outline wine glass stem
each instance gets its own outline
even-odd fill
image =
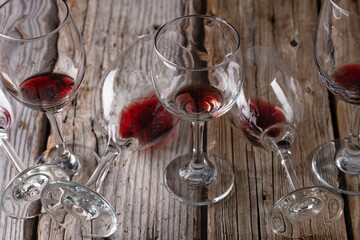
[[[23,171],[27,168],[23,162],[22,162],[13,148],[11,144],[8,140],[8,138],[7,134],[4,129],[0,129],[0,143],[5,152],[12,162],[13,166],[16,168],[18,172],[22,172]]]
[[[192,156],[190,162],[186,163],[179,171],[180,178],[184,181],[191,185],[196,186],[204,186],[209,184],[213,180],[216,175],[216,170],[215,168],[208,159],[203,147],[204,145],[204,122],[192,122],[193,130],[193,149]]]
[[[352,104],[351,121],[350,133],[348,141],[348,147],[347,145],[348,150],[353,151],[359,152],[360,150],[360,106]]]
[[[56,145],[59,149],[59,150],[65,154],[66,148],[65,144],[65,140],[63,137],[62,128],[61,115],[61,111],[53,113],[47,112],[46,111],[46,115],[49,120],[54,139],[56,143]]]
[[[111,139],[103,155],[99,164],[96,168],[91,176],[85,185],[85,186],[89,187],[95,184],[95,189],[98,193],[99,191],[107,174],[114,161],[116,158],[126,145],[119,145],[114,142]]]
[[[289,148],[289,147],[282,148],[280,147],[275,143],[273,143],[273,147],[274,147],[277,154],[277,155],[281,161],[282,166],[284,167],[285,173],[289,181],[290,187],[291,185],[292,190],[295,190],[303,187],[298,178],[292,164],[291,156],[291,152]]]
[[[204,127],[205,123],[202,121],[195,121],[197,122],[192,122],[193,134],[193,148],[192,152],[193,152],[192,156],[192,160],[190,166],[190,167],[195,169],[198,170],[202,169],[204,166],[204,156],[203,152],[204,150],[203,146],[204,140]]]
[[[55,139],[58,155],[52,161],[60,165],[71,177],[78,173],[80,168],[81,168],[81,163],[76,155],[71,152],[67,147],[65,143],[65,140],[63,136],[62,129],[61,115],[61,111],[59,111],[54,113],[46,112],[46,116],[48,117],[51,127],[54,139]]]

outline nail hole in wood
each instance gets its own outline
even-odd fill
[[[296,47],[298,44],[298,42],[294,39],[290,41],[290,45],[293,47]]]

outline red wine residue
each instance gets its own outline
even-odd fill
[[[152,142],[158,138],[162,137],[172,128],[175,123],[175,117],[166,110],[161,104],[158,99],[155,95],[151,95],[150,97],[146,98],[139,99],[129,105],[122,110],[119,114],[119,132],[121,137],[126,138],[136,138],[142,143],[146,144]]]
[[[48,104],[55,104],[65,99],[74,87],[74,80],[70,77],[66,75],[60,73],[48,72],[49,73],[44,73],[33,76],[27,79],[21,83],[20,88],[24,98],[24,100],[30,103],[39,105]]]
[[[262,132],[273,125],[278,123],[285,122],[285,117],[281,109],[266,101],[260,100],[262,99],[249,99],[247,107],[243,109],[242,115],[241,128],[242,131],[249,140],[256,146],[261,146],[260,140],[259,138]],[[278,136],[281,130],[277,128],[273,128],[267,132],[267,136],[274,138]]]
[[[223,97],[220,91],[216,88],[211,86],[205,85],[190,85],[183,88],[177,92],[175,99],[176,105],[186,113],[198,114],[209,113],[215,111],[221,107],[223,101]]]
[[[346,89],[347,90],[357,92],[360,94],[360,63],[349,63],[342,65],[337,68],[333,71],[332,77],[335,83],[340,86]]]

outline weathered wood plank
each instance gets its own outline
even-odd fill
[[[311,170],[311,161],[315,146],[319,145],[326,140],[332,138],[332,128],[324,128],[324,125],[332,126],[326,89],[318,80],[313,57],[313,42],[317,18],[317,6],[315,1],[254,1],[233,1],[224,4],[219,1],[208,1],[207,12],[223,18],[233,24],[238,29],[246,46],[259,45],[269,46],[275,49],[281,59],[285,62],[302,84],[304,91],[304,100],[305,112],[304,121],[299,130],[299,136],[292,146],[294,167],[303,185],[309,186],[319,184]],[[283,239],[270,231],[267,217],[274,202],[291,190],[284,174],[282,165],[275,155],[253,147],[248,144],[244,147],[244,140],[233,134],[233,154],[232,158],[237,179],[235,189],[236,194],[226,201],[209,207],[209,228],[215,226],[223,226],[210,233],[209,239],[230,239],[235,230],[244,232],[237,239],[247,236],[246,239]],[[336,224],[332,225],[330,229],[318,234],[309,239],[346,239],[345,221],[342,217]],[[238,212],[238,218],[233,221],[228,220],[231,215],[223,214],[224,210],[231,211],[238,210],[242,207],[250,212],[246,213]],[[225,134],[215,134],[218,145],[230,138]],[[237,8],[243,15],[239,14],[235,15],[227,9],[229,5]],[[217,121],[212,129],[225,128],[227,124]],[[228,148],[218,147],[218,151],[225,155]],[[312,144],[305,144],[311,139]],[[250,192],[250,197],[243,196]]]
[[[200,209],[181,204],[170,197],[163,185],[162,177],[165,166],[176,156],[186,151],[190,151],[189,144],[191,140],[187,123],[181,123],[166,139],[161,147],[154,147],[146,150],[130,152],[123,152],[105,180],[105,188],[101,191],[110,201],[118,214],[119,226],[111,239],[200,239]],[[106,138],[101,133],[92,128],[90,120],[96,122],[93,108],[95,92],[102,74],[109,65],[126,46],[136,37],[142,34],[152,32],[160,25],[172,18],[183,15],[184,7],[182,1],[165,1],[154,4],[148,1],[91,1],[81,0],[79,1],[68,1],[70,7],[83,38],[87,54],[87,70],[83,86],[76,99],[71,106],[65,108],[63,113],[64,127],[67,131],[66,135],[70,138],[79,134],[86,134],[83,138],[93,140],[91,134],[95,133],[100,154],[105,148]],[[58,227],[48,216],[44,215],[39,222],[38,235],[39,239],[81,239]],[[89,119],[89,123],[84,122],[84,128],[88,127],[93,130],[86,133],[79,127],[74,128],[72,122],[79,118]],[[178,130],[181,125],[182,131]]]
[[[339,99],[335,96],[332,96],[331,98],[334,104],[332,110],[336,119],[337,123],[337,132],[338,138],[345,138],[349,137],[350,130],[351,112],[351,104],[345,102]],[[359,196],[349,195],[344,196],[346,204],[345,210],[347,220],[347,224],[349,231],[349,236],[353,239],[360,239],[360,233],[358,230],[360,226],[359,212],[360,206]],[[355,1],[339,1],[339,4],[345,9],[360,14],[359,2]],[[346,57],[350,57],[350,56],[354,59],[358,59],[358,49],[353,49],[349,48],[342,51],[347,51]],[[354,186],[354,189],[359,189],[360,179],[357,179],[353,179],[350,181],[349,179],[345,179],[347,185]]]

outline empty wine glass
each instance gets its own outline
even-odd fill
[[[349,137],[342,139],[336,139],[322,145],[316,152],[313,158],[313,169],[317,177],[327,186],[346,194],[360,194],[359,184],[344,184],[339,178],[345,179],[350,183],[354,183],[360,181],[360,130],[359,126],[360,120],[360,89],[359,85],[360,73],[360,58],[358,53],[360,36],[358,36],[360,15],[358,13],[346,10],[344,4],[350,4],[350,1],[326,0],[321,8],[316,35],[315,46],[315,61],[320,76],[330,92],[342,100],[352,105],[351,121],[351,125]]]
[[[98,202],[99,196],[89,188],[95,188],[98,192],[109,169],[120,152],[127,149],[132,150],[137,150],[152,146],[168,135],[178,119],[164,109],[152,89],[150,77],[150,59],[153,48],[153,35],[145,35],[140,37],[116,59],[104,74],[95,98],[96,121],[102,132],[106,133],[108,137],[108,144],[99,164],[85,186],[65,181],[51,183],[44,188],[41,201],[45,209],[55,221],[67,228],[75,228],[75,232],[80,235],[90,237],[103,237],[111,235],[116,229],[117,221],[115,212],[109,207],[103,216],[97,211],[98,205],[103,205]],[[62,192],[66,192],[65,198]],[[64,201],[69,198],[72,201]]]
[[[339,194],[332,190],[321,186],[307,187],[302,186],[293,168],[291,160],[291,145],[296,135],[296,131],[303,118],[303,101],[302,89],[299,83],[285,68],[271,48],[259,46],[246,49],[246,78],[242,92],[236,103],[230,111],[228,116],[235,129],[239,129],[253,145],[260,146],[275,152],[280,160],[293,191],[277,201],[271,210],[269,219],[272,230],[279,235],[295,238],[309,236],[321,231],[340,217],[343,210],[343,199]]]
[[[0,8],[0,78],[8,92],[21,103],[28,107],[45,113],[50,122],[56,144],[56,151],[52,151],[53,155],[48,155],[48,162],[60,164],[72,177],[76,173],[81,180],[81,173],[88,174],[92,170],[87,168],[87,164],[81,164],[80,159],[72,153],[66,146],[61,127],[61,116],[62,108],[74,98],[83,80],[85,71],[85,51],[78,31],[65,2],[61,0],[12,0],[4,3]]]
[[[178,117],[192,122],[194,141],[192,154],[183,155],[173,160],[166,168],[164,175],[164,181],[166,188],[173,197],[185,203],[193,205],[205,205],[219,201],[228,195],[234,184],[234,177],[231,164],[212,154],[203,151],[203,134],[205,121],[218,117],[226,113],[234,103],[239,94],[242,85],[244,72],[240,44],[240,39],[236,30],[229,24],[223,20],[216,17],[199,15],[191,15],[178,18],[168,22],[159,29],[155,36],[155,51],[152,72],[152,81],[156,94],[166,109]]]
[[[7,184],[1,195],[0,202],[1,200],[1,207],[8,216],[19,219],[27,219],[35,217],[41,213],[40,194],[45,185],[52,181],[59,180],[69,180],[69,177],[65,171],[56,165],[50,164],[38,165],[33,167],[27,168],[23,162],[19,158],[8,139],[7,131],[9,130],[15,118],[14,116],[15,110],[12,106],[11,102],[2,90],[0,88],[0,145],[12,162],[15,167],[20,173]]]

